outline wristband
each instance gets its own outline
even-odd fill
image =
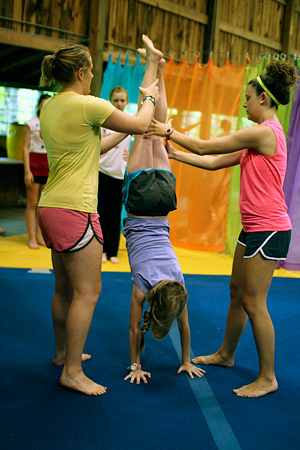
[[[127,367],[127,370],[134,371],[141,369],[141,365],[136,363],[135,363],[131,364],[131,365]]]
[[[154,104],[155,107],[156,102],[154,97],[150,95],[148,95],[144,97],[143,102],[143,104],[145,100],[149,100],[153,102],[152,103]]]
[[[171,134],[175,131],[174,128],[170,128],[166,131],[165,136],[167,142],[170,138]]]

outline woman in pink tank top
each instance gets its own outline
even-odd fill
[[[228,312],[225,336],[221,347],[215,354],[197,357],[192,361],[198,364],[210,364],[233,367],[235,351],[249,316],[259,358],[259,373],[257,379],[252,383],[232,391],[242,397],[259,397],[277,390],[278,386],[274,371],[274,329],[267,307],[266,301],[277,260],[286,259],[291,233],[291,224],[287,211],[282,188],[285,175],[287,154],[284,133],[276,115],[278,105],[290,103],[290,88],[296,81],[295,68],[284,61],[273,61],[266,69],[266,73],[250,81],[247,86],[244,106],[247,111],[248,118],[260,126],[243,128],[232,134],[209,140],[195,139],[172,129],[171,122],[164,124],[154,120],[146,134],[152,135],[166,136],[169,158],[207,170],[216,170],[240,164],[241,173],[240,209],[243,229],[238,239],[234,257],[230,288],[231,301]],[[193,155],[174,149],[168,140],[173,141],[193,153]]]

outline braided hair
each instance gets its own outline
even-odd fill
[[[145,312],[143,317],[144,321],[143,325],[141,329],[141,337],[140,346],[140,350],[143,351],[145,346],[145,335],[146,333],[149,329],[151,325],[151,319],[152,317],[151,312],[151,308],[150,308],[146,311]]]
[[[145,346],[145,335],[151,326],[153,336],[157,339],[161,339],[167,335],[175,318],[179,317],[185,307],[187,300],[187,292],[184,286],[180,282],[171,280],[162,280],[154,286],[149,292],[146,301],[149,305],[149,309],[144,314],[144,322],[141,329],[141,337],[140,348],[142,352]]]

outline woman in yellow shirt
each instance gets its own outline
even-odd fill
[[[52,258],[56,284],[52,306],[52,310],[56,347],[56,352],[52,363],[57,366],[64,366],[60,381],[62,385],[90,395],[100,395],[106,392],[106,388],[86,377],[83,372],[81,364],[82,360],[89,359],[90,355],[82,354],[95,307],[101,291],[101,270],[103,241],[97,208],[98,170],[101,142],[100,126],[119,132],[107,137],[101,153],[117,145],[128,134],[143,134],[149,126],[154,113],[155,101],[158,97],[158,90],[156,76],[158,63],[162,56],[161,52],[155,49],[150,39],[143,34],[143,40],[147,53],[146,71],[140,91],[144,97],[143,105],[138,114],[133,117],[113,107],[111,103],[89,95],[92,78],[92,60],[88,48],[79,44],[67,44],[43,59],[40,86],[46,86],[52,83],[60,87],[61,91],[45,103],[41,116],[41,131],[47,150],[50,173],[39,203],[38,218],[46,245],[52,249]]]

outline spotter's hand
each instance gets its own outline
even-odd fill
[[[148,87],[139,87],[140,92],[142,93],[143,97],[150,96],[154,97],[155,101],[157,102],[159,98],[159,96],[158,79],[157,79],[151,83]]]
[[[172,124],[171,120],[167,123],[162,123],[158,121],[155,119],[153,119],[149,127],[145,133],[144,135],[147,136],[154,135],[164,137],[168,129],[171,128],[171,124]]]

